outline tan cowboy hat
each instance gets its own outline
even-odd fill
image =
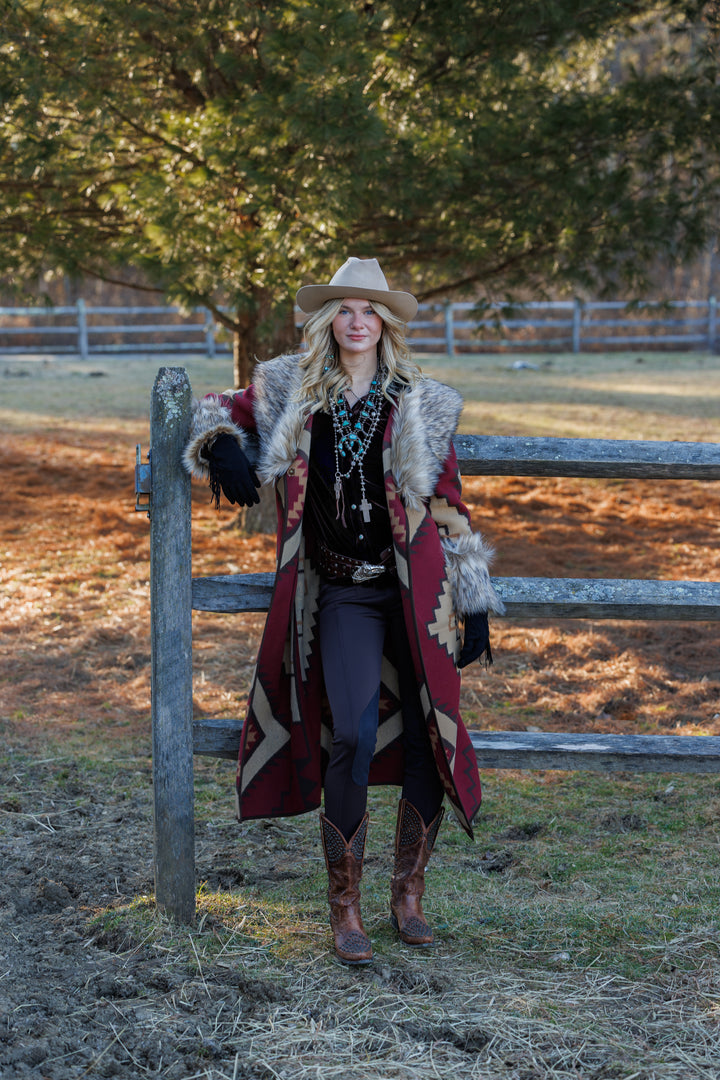
[[[309,285],[301,287],[296,296],[296,302],[302,311],[309,314],[318,310],[327,300],[334,299],[353,298],[375,300],[385,305],[395,314],[408,323],[415,315],[418,308],[418,302],[410,293],[390,290],[377,259],[361,259],[351,256],[333,276],[328,285]]]

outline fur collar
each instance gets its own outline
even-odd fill
[[[400,392],[394,416],[391,446],[391,467],[400,493],[406,505],[419,508],[420,504],[431,497],[441,473],[462,409],[462,397],[457,391],[435,380],[422,378],[414,387]],[[302,431],[310,414],[308,404],[297,400],[295,396],[301,381],[297,354],[262,362],[255,369],[253,381],[256,394],[255,414],[262,447],[258,472],[263,482],[271,482],[285,474],[296,457]]]

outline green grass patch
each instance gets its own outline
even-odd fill
[[[715,915],[720,897],[720,857],[712,808],[720,794],[717,778],[657,776],[498,772],[485,775],[485,802],[476,824],[476,841],[470,841],[450,814],[429,867],[426,908],[446,946],[460,949],[466,962],[503,963],[511,954],[517,966],[609,969],[627,978],[643,978],[656,969],[660,959],[682,969],[717,954]],[[217,873],[235,875],[239,885],[231,893],[213,886],[210,872],[199,895],[200,909],[213,915],[213,930],[224,942],[239,932],[286,959],[306,955],[309,948],[326,949],[325,877],[315,814],[283,822],[246,822],[236,828],[230,853],[223,845],[224,867],[207,867]],[[386,788],[371,791],[371,820],[363,889],[364,912],[380,953],[392,954],[397,945],[387,921],[396,794]],[[195,782],[198,833],[209,827],[229,834],[221,812],[231,793],[232,771],[220,763],[200,764]],[[259,919],[250,912],[262,909],[266,915]]]

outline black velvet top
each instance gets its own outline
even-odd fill
[[[392,545],[392,534],[385,495],[382,456],[383,435],[392,404],[383,397],[380,418],[362,463],[366,498],[371,505],[367,522],[361,509],[362,493],[358,468],[354,468],[349,477],[342,479],[342,493],[338,509],[335,496],[335,459],[333,423],[331,413],[317,412],[313,419],[310,464],[304,516],[304,530],[309,539],[323,544],[335,553],[377,564],[383,552]],[[349,408],[351,415],[358,416],[363,403],[362,399]]]

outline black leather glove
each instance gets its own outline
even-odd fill
[[[234,437],[228,433],[220,433],[208,451],[212,500],[218,508],[221,490],[231,504],[237,504],[241,506],[248,506],[259,503],[260,499],[256,489],[261,484],[246,455]]]
[[[487,666],[493,663],[489,637],[488,612],[481,612],[465,616],[464,642],[457,664],[458,668],[462,668],[479,658],[485,653]]]

